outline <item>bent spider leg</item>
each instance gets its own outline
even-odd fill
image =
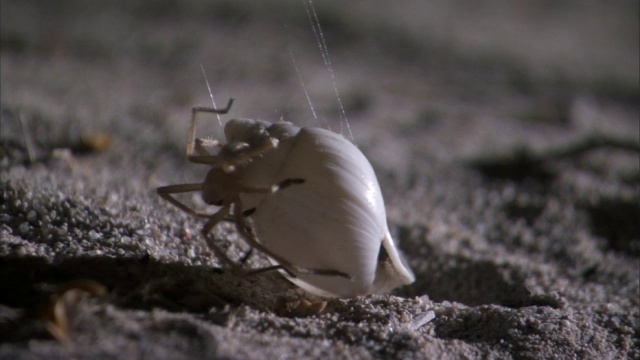
[[[244,264],[248,261],[249,257],[253,254],[253,250],[255,250],[251,247],[238,261],[239,263]]]
[[[229,204],[225,204],[219,211],[212,215],[211,215],[209,220],[205,224],[201,232],[205,239],[208,246],[215,254],[219,258],[231,268],[233,272],[237,272],[241,269],[236,263],[227,256],[226,252],[222,250],[219,246],[215,244],[214,240],[209,233],[215,225],[216,225],[221,221],[229,214],[230,206]]]
[[[261,155],[265,151],[276,146],[273,145],[263,146],[259,148],[240,152],[233,154],[233,159],[229,161],[225,161],[225,156],[210,154],[203,145],[196,142],[195,146],[195,150],[200,155],[195,155],[191,154],[187,156],[188,161],[199,164],[205,164],[215,166],[221,164],[221,168],[227,173],[231,173],[236,169],[236,165],[251,160],[253,157]],[[196,139],[201,141],[203,139]]]
[[[232,272],[236,273],[241,271],[240,267],[232,260],[228,257],[226,253],[217,245],[215,243],[214,239],[208,234],[203,234],[205,239],[208,247],[213,251],[217,258],[221,259],[231,270]]]
[[[241,200],[238,198],[234,203],[234,215],[236,219],[236,225],[238,230],[245,239],[249,245],[275,260],[279,265],[271,266],[250,271],[244,275],[253,275],[270,271],[278,270],[282,270],[292,277],[297,277],[294,272],[301,274],[319,275],[328,276],[339,276],[352,280],[351,276],[340,271],[327,269],[311,269],[298,267],[287,260],[277,255],[260,244],[242,217],[242,212],[235,209],[242,209]]]
[[[287,271],[287,273],[294,277],[296,276],[294,275],[293,275],[285,268],[281,265],[272,265],[274,266],[269,266],[257,269],[252,270],[244,274],[245,276],[250,277],[248,276],[253,276],[264,273],[272,271],[281,270]]]
[[[260,272],[281,269],[285,270],[289,274],[294,277],[296,276],[287,268],[294,267],[286,260],[267,249],[258,242],[250,227],[246,223],[242,215],[242,205],[239,196],[234,202],[234,210],[233,214],[235,219],[236,226],[238,231],[252,248],[254,248],[260,251],[266,255],[272,258],[282,265],[272,266],[265,268],[269,270],[260,271],[263,269],[257,269],[249,271],[249,274],[257,271]]]
[[[212,215],[205,213],[196,211],[178,200],[171,195],[172,194],[189,192],[200,191],[202,190],[202,183],[190,183],[186,184],[182,184],[170,185],[157,188],[157,192],[161,197],[180,209],[191,215],[195,217],[209,217]]]
[[[202,112],[221,114],[226,114],[230,109],[233,103],[234,99],[230,98],[226,107],[222,109],[218,109],[207,107],[192,107],[191,124],[189,130],[189,137],[187,145],[187,156],[188,158],[192,156],[194,152],[195,145],[196,139],[195,135],[196,129],[196,119],[197,113]]]

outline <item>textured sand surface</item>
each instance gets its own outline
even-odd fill
[[[639,358],[640,257],[638,3],[529,2],[525,5],[482,6],[474,2],[406,2],[391,9],[385,1],[316,3],[341,97],[356,142],[375,167],[387,205],[389,226],[417,276],[416,282],[387,295],[331,300],[321,315],[294,317],[278,314],[278,298],[302,294],[275,272],[242,279],[225,271],[197,234],[203,221],[190,217],[156,196],[157,186],[200,181],[207,167],[187,163],[184,152],[191,106],[211,104],[200,66],[204,67],[217,102],[237,99],[227,118],[282,119],[304,126],[326,126],[343,134],[332,79],[323,63],[302,1],[277,1],[262,5],[245,2],[114,1],[105,6],[83,1],[51,2],[1,0],[0,297],[0,358],[137,358],[322,359],[345,358],[526,358],[609,359]],[[81,296],[66,307],[67,329],[54,338],[41,311],[60,308],[51,297],[62,294],[61,285],[75,279],[90,279],[106,286],[106,296]],[[215,229],[215,238],[234,258],[249,250],[228,223]],[[216,117],[202,119],[199,134],[221,138]],[[298,78],[302,77],[319,118],[315,121]],[[247,266],[263,266],[267,261],[255,252]],[[196,195],[184,200],[202,207]]]

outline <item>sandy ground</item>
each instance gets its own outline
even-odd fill
[[[275,1],[265,5],[227,1],[112,1],[106,6],[82,1],[50,2],[1,0],[0,297],[0,358],[152,358],[156,359],[207,358],[250,359],[297,358],[519,358],[613,359],[638,358],[640,255],[638,13],[638,2],[554,2],[500,3],[408,1],[392,8],[385,1],[315,3],[334,70],[333,78],[324,65],[302,1]],[[243,279],[225,271],[197,234],[203,221],[189,217],[156,196],[156,186],[200,181],[207,168],[187,163],[184,152],[191,106],[211,104],[200,66],[203,65],[217,101],[237,100],[229,116],[275,121],[283,119],[305,126],[322,126],[347,135],[332,83],[334,78],[356,142],[375,167],[387,205],[388,224],[417,276],[416,282],[386,295],[331,300],[321,314],[303,317],[287,316],[277,311],[280,298],[302,294],[275,272]],[[215,237],[233,258],[248,250],[230,225],[217,227]],[[201,123],[200,135],[222,136],[215,117]],[[81,288],[101,292],[92,280],[106,286],[106,296],[85,296]],[[302,77],[317,114],[315,120],[299,81]],[[253,254],[246,265],[255,267],[266,264],[261,254]],[[184,200],[202,207],[197,197]]]

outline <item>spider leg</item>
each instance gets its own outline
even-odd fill
[[[226,204],[217,212],[215,214],[211,215],[209,219],[205,224],[201,232],[204,237],[209,248],[214,252],[216,256],[229,266],[234,272],[239,272],[239,266],[232,260],[227,256],[226,252],[221,249],[214,241],[214,240],[209,233],[211,229],[226,217],[229,213],[230,209],[230,204]]]
[[[254,248],[250,248],[242,257],[238,262],[242,264],[246,263],[246,262],[253,253]]]
[[[189,183],[187,184],[179,184],[160,187],[157,188],[157,192],[161,197],[177,207],[182,210],[191,215],[197,217],[209,217],[212,215],[205,213],[196,211],[185,204],[174,198],[171,194],[190,192],[201,191],[202,187],[202,183]]]
[[[234,213],[237,229],[249,245],[275,260],[279,265],[271,266],[250,271],[244,274],[248,276],[276,270],[282,270],[292,277],[296,277],[295,273],[302,274],[320,275],[329,276],[338,276],[350,279],[352,277],[343,272],[327,269],[302,268],[295,265],[264,247],[263,245],[259,243],[251,229],[245,222],[241,211],[236,209],[242,209],[241,201],[238,197],[234,203]]]
[[[285,265],[283,266],[279,265],[275,267],[269,267],[275,270],[281,268],[286,271],[292,276],[296,276],[288,270],[290,263],[267,249],[258,242],[250,227],[245,222],[241,211],[242,205],[239,196],[234,203],[234,216],[237,228],[239,232],[251,247],[257,249],[268,256],[274,259],[279,263]],[[249,271],[249,274],[256,271],[261,272],[259,268],[255,270]]]
[[[254,157],[259,156],[266,151],[277,147],[278,143],[278,140],[274,138],[270,138],[260,146],[253,148],[249,147],[245,149],[234,152],[230,160],[223,156],[210,154],[205,148],[205,146],[219,146],[219,142],[212,140],[196,139],[188,151],[187,156],[188,161],[201,164],[217,165],[221,164],[222,169],[227,173],[233,172],[236,168],[237,165],[252,160]],[[194,149],[199,155],[194,155],[193,153]]]
[[[234,99],[230,98],[228,103],[226,107],[222,109],[218,109],[207,107],[192,107],[191,123],[189,131],[189,137],[187,145],[187,157],[191,157],[193,155],[196,141],[195,133],[196,131],[196,117],[199,112],[203,112],[221,114],[226,114],[230,109],[233,103]]]

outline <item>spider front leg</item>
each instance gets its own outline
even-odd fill
[[[191,124],[189,130],[189,138],[187,144],[187,157],[189,158],[193,155],[196,144],[196,117],[199,112],[203,112],[219,114],[226,114],[230,109],[235,99],[231,98],[228,102],[227,106],[223,109],[219,109],[207,107],[192,107]]]
[[[203,183],[190,183],[188,184],[179,184],[160,187],[157,188],[157,192],[161,197],[180,209],[191,215],[195,217],[209,217],[212,215],[205,213],[196,211],[185,204],[181,202],[172,196],[172,194],[190,192],[201,191]]]

